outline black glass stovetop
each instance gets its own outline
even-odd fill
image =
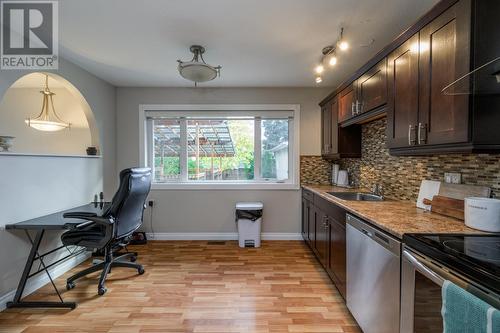
[[[500,235],[474,235],[452,234],[405,234],[402,241],[408,246],[451,269],[456,271],[476,282],[499,294],[500,294]]]

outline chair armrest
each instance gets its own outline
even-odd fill
[[[94,213],[84,212],[69,212],[64,214],[63,215],[64,218],[70,218],[86,220],[90,222],[92,222],[99,225],[109,226],[114,224],[114,221],[112,217],[107,218],[99,216],[98,215]],[[86,226],[90,224],[86,222],[81,224]]]
[[[88,212],[66,212],[68,213],[64,213],[63,216],[65,218],[78,218],[83,219],[89,217],[94,217],[98,215],[96,213]]]

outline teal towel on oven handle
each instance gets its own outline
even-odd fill
[[[499,310],[494,308],[495,307],[491,307],[488,311],[487,318],[487,333],[493,333],[500,332],[500,312]]]
[[[442,288],[442,308],[441,312],[443,320],[444,333],[500,333],[500,311],[462,288],[449,281],[444,281]]]

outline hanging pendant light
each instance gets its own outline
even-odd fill
[[[221,66],[214,66],[207,64],[203,58],[203,54],[205,51],[205,47],[198,45],[191,45],[190,50],[193,54],[192,60],[188,62],[184,62],[178,59],[178,70],[180,75],[184,78],[191,81],[195,82],[195,86],[200,82],[205,82],[213,80],[220,75]]]
[[[39,115],[35,118],[29,118],[24,121],[28,126],[41,131],[57,131],[62,130],[66,128],[70,128],[71,124],[69,123],[65,123],[57,114],[54,107],[53,100],[54,93],[49,89],[48,84],[48,75],[45,75],[45,87],[43,91],[39,92],[43,94],[43,100],[42,109]]]

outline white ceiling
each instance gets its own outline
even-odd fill
[[[313,69],[320,57],[322,48],[336,40],[341,26],[345,26],[345,36],[352,46],[348,52],[339,55],[339,61],[335,69],[325,73],[322,86],[336,86],[344,80],[435,4],[438,0],[199,0],[106,0],[59,0],[60,20],[60,51],[62,56],[86,69],[97,76],[117,86],[192,86],[191,82],[182,79],[177,72],[177,59],[190,60],[191,54],[188,49],[191,44],[200,44],[206,47],[205,60],[210,64],[223,66],[221,78],[202,85],[212,87],[228,87],[315,86]],[[364,46],[372,39],[376,39],[372,45]]]

